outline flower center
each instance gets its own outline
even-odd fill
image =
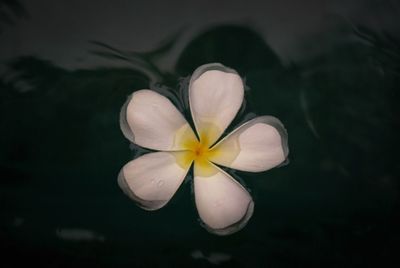
[[[177,155],[177,162],[181,167],[186,168],[193,162],[196,175],[207,177],[213,175],[215,170],[209,160],[213,156],[215,156],[218,152],[218,150],[214,148],[210,149],[211,146],[209,137],[215,133],[215,127],[211,125],[208,125],[207,128],[203,128],[200,134],[200,141],[195,137],[188,135],[182,135],[183,139],[180,140],[186,149]]]
[[[212,152],[211,151],[206,144],[200,141],[196,141],[197,145],[196,143],[191,149],[190,147],[188,154],[192,154],[189,156],[194,159],[192,160],[196,162],[201,162],[208,161],[209,156]]]

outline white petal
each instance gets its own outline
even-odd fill
[[[126,164],[121,170],[118,178],[118,182],[123,191],[132,199],[138,203],[138,205],[147,210],[155,210],[165,206],[175,193],[183,181],[191,164],[183,165],[178,164],[177,159],[182,152],[157,152],[144,155]]]
[[[244,95],[244,85],[242,79],[234,70],[217,63],[203,65],[196,69],[191,78],[189,86],[189,98],[191,111],[197,132],[201,138],[203,135],[207,135],[209,145],[213,144],[221,135],[234,118],[242,104]]]
[[[183,116],[167,98],[151,90],[140,90],[133,93],[122,108],[120,119],[121,130],[128,139],[140,146],[155,150],[172,151],[185,149],[183,140],[189,140],[196,139],[195,134]]]
[[[274,117],[270,116],[261,116],[247,122],[236,129],[212,148],[216,152],[210,156],[210,161],[227,167],[244,171],[258,172],[267,170],[277,166],[286,160],[288,154],[287,133],[282,123]]]
[[[207,176],[198,176],[195,168],[195,176],[194,181],[195,201],[199,215],[207,230],[218,235],[227,235],[238,231],[244,227],[252,215],[254,206],[254,204],[250,195],[241,185],[225,172],[213,164],[210,164],[214,170],[213,175]]]

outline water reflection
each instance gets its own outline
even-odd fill
[[[8,27],[7,26],[15,24],[16,20],[20,19],[21,18],[25,18],[29,15],[28,14],[26,10],[20,1],[16,0],[0,0],[0,35],[4,27]]]
[[[56,229],[56,236],[61,239],[71,241],[86,241],[103,242],[105,241],[105,237],[90,230],[82,229],[61,228]]]
[[[191,252],[200,249],[205,252],[222,252],[233,259],[236,267],[250,267],[276,264],[284,267],[325,265],[332,262],[338,266],[378,263],[384,259],[394,258],[395,238],[398,234],[398,220],[394,212],[399,206],[398,167],[399,157],[398,127],[399,40],[389,34],[377,33],[369,29],[357,27],[349,34],[353,38],[333,37],[347,41],[336,44],[331,50],[285,66],[259,34],[249,27],[228,25],[211,28],[195,37],[180,54],[172,72],[164,72],[154,60],[169,53],[174,44],[174,37],[154,51],[144,53],[124,52],[105,43],[95,42],[93,53],[114,62],[129,61],[129,67],[100,67],[88,69],[67,70],[41,58],[30,56],[16,58],[9,62],[0,78],[0,122],[2,133],[0,137],[1,203],[1,217],[11,223],[16,215],[23,215],[23,225],[16,222],[15,227],[0,223],[4,251],[27,256],[34,255],[49,256],[58,264],[70,258],[86,263],[148,264],[158,267],[166,260],[175,265],[195,265]],[[151,215],[139,210],[121,194],[116,182],[117,173],[125,161],[137,152],[128,150],[119,128],[119,109],[132,91],[151,86],[178,97],[177,88],[186,81],[179,78],[190,74],[194,68],[206,62],[221,62],[238,70],[248,80],[247,103],[243,113],[273,114],[283,121],[291,136],[291,165],[260,175],[237,172],[252,190],[258,212],[244,231],[224,241],[206,234],[194,221],[196,213],[189,201],[190,189],[184,187],[164,210]],[[59,226],[91,226],[107,237],[103,247],[72,254],[64,253],[65,245],[54,241],[54,230]],[[34,249],[39,244],[43,245],[41,249]],[[309,40],[314,44],[320,40]]]
[[[211,252],[208,256],[203,254],[204,253],[200,250],[195,250],[190,254],[193,259],[198,260],[205,260],[212,264],[217,265],[224,263],[231,260],[232,257],[230,255],[223,253],[215,252]]]

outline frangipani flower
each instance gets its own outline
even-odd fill
[[[119,173],[118,182],[123,191],[141,207],[147,210],[155,210],[165,206],[175,193],[184,180],[193,164],[194,189],[195,201],[199,216],[207,230],[218,235],[226,235],[237,231],[244,227],[253,213],[254,203],[248,191],[219,166],[250,172],[261,172],[277,166],[284,162],[288,155],[287,136],[286,130],[279,120],[270,116],[257,117],[243,124],[221,139],[222,134],[232,121],[241,107],[244,97],[244,83],[236,71],[217,63],[200,66],[192,75],[189,85],[189,105],[195,128],[194,131],[183,116],[175,107],[168,98],[150,90],[141,90],[134,92],[122,108],[120,121],[123,133],[130,141],[142,147],[158,151],[148,153],[137,158],[126,164]]]

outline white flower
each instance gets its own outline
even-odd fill
[[[195,201],[198,213],[207,230],[218,235],[226,235],[237,231],[244,227],[253,213],[254,204],[251,196],[244,187],[218,166],[250,172],[261,172],[280,165],[287,158],[288,152],[286,130],[279,120],[270,116],[259,116],[245,123],[220,140],[222,134],[235,117],[242,104],[244,97],[244,83],[236,71],[217,63],[200,66],[192,75],[189,86],[189,104],[197,136],[180,112],[174,106],[169,99],[151,90],[141,90],[134,92],[122,108],[121,115],[121,128],[125,136],[132,142],[142,147],[158,150],[139,157],[126,164],[121,170],[118,180],[120,186],[128,196],[137,202],[139,206],[147,210],[155,210],[165,206],[180,186],[193,163]]]

